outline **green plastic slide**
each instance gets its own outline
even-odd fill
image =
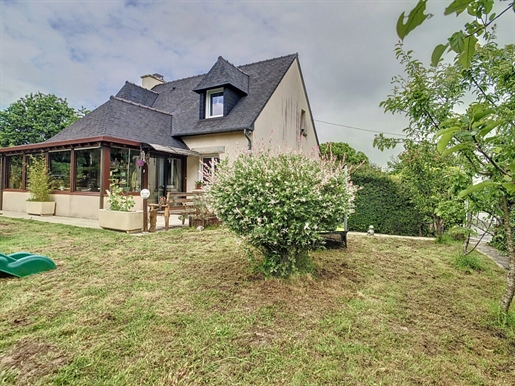
[[[0,271],[17,277],[23,277],[49,270],[56,269],[55,263],[48,257],[40,255],[35,255],[29,252],[18,252],[7,255],[0,254]]]

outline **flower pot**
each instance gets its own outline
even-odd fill
[[[205,227],[219,225],[220,223],[219,219],[215,216],[208,217],[204,218],[199,218],[191,216],[190,217],[189,222],[189,226],[197,228],[199,226],[201,226]]]
[[[53,216],[55,213],[56,203],[54,202],[47,202],[31,201],[27,201],[26,206],[26,213],[31,214],[43,216]]]
[[[128,212],[118,211],[113,211],[102,209],[99,212],[99,224],[101,228],[123,231],[128,233],[132,232],[141,231],[143,228],[143,211],[132,211]]]

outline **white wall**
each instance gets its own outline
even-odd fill
[[[26,212],[26,201],[29,197],[29,192],[25,192],[3,191],[3,198],[2,209],[6,211],[21,212]]]
[[[52,196],[52,200],[56,202],[56,210],[55,215],[60,216],[93,219],[98,219],[98,213],[100,196],[72,194],[56,194]],[[17,212],[26,212],[26,201],[29,197],[29,193],[25,192],[3,191],[3,210]],[[133,210],[143,210],[143,199],[138,195],[134,197],[137,204]],[[104,209],[109,207],[104,197]]]
[[[318,157],[318,144],[315,136],[315,132],[306,94],[304,89],[299,65],[297,59],[287,72],[274,93],[257,119],[255,124],[253,136],[254,147],[279,147],[284,150],[287,149],[300,150],[308,156]],[[305,110],[304,122],[304,126],[306,130],[307,136],[298,136],[298,129],[301,124],[301,111]]]
[[[233,160],[239,154],[248,150],[248,142],[242,131],[238,132],[188,137],[183,137],[183,140],[190,149],[200,152],[205,156],[218,156],[222,159],[228,157]],[[187,158],[187,170],[186,191],[193,191],[195,182],[200,179],[199,171],[200,169],[200,158],[191,156]],[[223,148],[223,152],[220,152],[221,148]]]
[[[308,156],[318,158],[318,146],[306,92],[305,92],[298,61],[295,61],[287,72],[276,90],[255,122],[254,131],[250,134],[254,151],[264,148],[279,148],[283,151],[294,150],[299,150]],[[242,131],[234,133],[220,134],[186,137],[182,138],[190,149],[201,152],[206,156],[219,154],[221,158],[228,157],[232,159],[242,152],[247,151],[248,147],[248,142]],[[200,179],[199,172],[200,157],[187,157],[187,176],[186,191],[194,190],[194,182]],[[307,136],[299,136],[302,111],[304,111],[304,126]],[[209,148],[225,147],[224,152],[209,152]]]

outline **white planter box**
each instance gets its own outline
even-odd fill
[[[99,224],[101,228],[110,229],[128,232],[141,231],[143,228],[143,211],[128,212],[118,211],[112,211],[103,209],[99,209]]]
[[[43,202],[31,201],[27,201],[26,204],[26,212],[29,214],[33,214],[43,216],[53,216],[55,213],[56,202]]]

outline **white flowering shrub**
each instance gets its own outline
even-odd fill
[[[247,243],[261,252],[264,258],[261,267],[268,274],[279,276],[287,276],[309,265],[310,260],[308,251],[318,248],[323,242],[320,231],[333,230],[344,222],[345,215],[350,213],[355,191],[342,164],[335,159],[323,160],[312,160],[300,154],[291,153],[274,155],[270,152],[263,152],[256,154],[241,154],[232,164],[226,159],[217,164],[217,170],[206,189],[210,205],[219,219],[232,231]]]

